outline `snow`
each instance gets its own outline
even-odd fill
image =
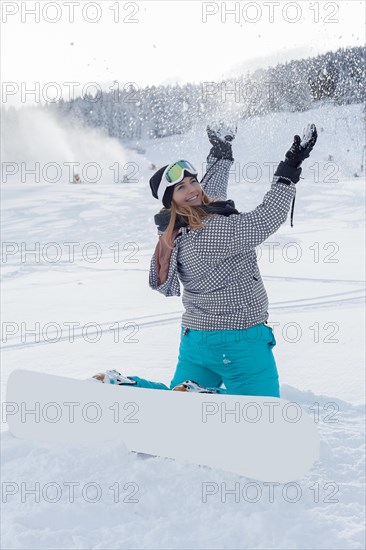
[[[293,229],[288,221],[258,251],[260,267],[270,300],[270,324],[274,326],[277,345],[274,351],[281,379],[281,397],[298,402],[316,421],[321,437],[321,459],[305,477],[289,485],[273,486],[208,468],[128,452],[121,441],[102,446],[60,446],[15,440],[2,424],[3,548],[14,549],[213,548],[222,549],[365,549],[363,521],[364,513],[364,322],[362,302],[364,298],[364,174],[360,173],[363,145],[362,105],[328,106],[302,113],[277,113],[241,122],[233,149],[237,164],[228,189],[239,210],[248,211],[258,204],[270,184],[265,162],[279,162],[295,135],[309,122],[317,124],[319,139],[311,158],[304,165],[303,178],[298,185]],[[150,163],[160,166],[177,157],[190,159],[202,174],[208,145],[203,127],[195,127],[189,134],[133,143],[135,151],[113,145],[124,162],[136,162],[139,168],[138,182],[114,184],[109,179],[95,184],[13,182],[2,185],[2,236],[10,254],[3,258],[3,333],[2,398],[11,370],[22,368],[83,379],[108,368],[168,383],[176,365],[182,309],[181,298],[165,298],[148,287],[148,267],[157,239],[153,217],[160,207],[149,191]],[[263,169],[258,183],[241,177],[249,161]],[[78,154],[75,130],[72,157],[63,159],[89,161],[85,145]],[[66,150],[67,135],[57,131],[57,149]],[[21,257],[22,242],[37,253]],[[334,166],[326,166],[330,154],[334,160],[336,181],[330,181]],[[111,140],[101,141],[99,161]],[[39,341],[25,330],[37,328]],[[105,166],[116,159],[105,153]],[[318,166],[319,181],[315,181],[314,165]],[[9,242],[20,251],[13,255]],[[48,140],[48,150],[52,153],[52,140]],[[69,243],[75,243],[72,256]],[[75,483],[73,496],[69,483]],[[34,487],[35,495],[25,493]],[[135,147],[146,150],[139,155]]]

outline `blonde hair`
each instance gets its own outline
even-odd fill
[[[164,207],[161,212],[167,211],[171,212],[169,224],[161,237],[169,248],[173,249],[172,235],[177,217],[180,216],[184,217],[192,231],[206,226],[202,223],[202,219],[207,216],[213,215],[206,212],[199,206],[178,206],[172,198],[170,209]],[[203,205],[208,206],[215,202],[221,201],[221,199],[211,199],[202,189],[202,201]]]

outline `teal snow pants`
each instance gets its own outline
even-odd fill
[[[178,362],[175,373],[169,388],[163,383],[149,381],[136,376],[128,376],[137,382],[136,386],[146,388],[168,390],[173,388],[186,380],[192,380],[207,388],[214,389],[220,393],[239,395],[251,395],[280,397],[278,373],[272,349],[276,344],[272,329],[265,324],[259,324],[248,329],[234,330],[201,331],[186,328],[182,325]],[[225,389],[220,386],[225,384]]]

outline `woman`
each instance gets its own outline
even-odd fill
[[[198,173],[188,161],[179,160],[158,170],[150,180],[150,186],[153,196],[162,201],[164,208],[154,217],[160,237],[151,261],[149,279],[150,287],[166,296],[180,296],[180,281],[183,286],[183,304],[185,308],[182,319],[178,364],[169,388],[163,383],[149,381],[135,376],[124,377],[114,370],[94,376],[105,383],[127,384],[155,389],[280,397],[278,374],[272,350],[276,343],[272,330],[267,324],[268,314],[268,299],[257,264],[255,248],[275,232],[285,220],[295,196],[295,185],[300,179],[302,161],[309,156],[318,136],[314,124],[307,126],[302,139],[296,135],[292,146],[276,170],[271,187],[258,207],[249,213],[236,211],[234,202],[226,199],[230,167],[233,163],[232,144],[236,132],[226,132],[221,128],[214,130],[208,127],[207,132],[212,146],[208,158],[208,169],[200,184],[197,179]]]

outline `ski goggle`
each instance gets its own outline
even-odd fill
[[[168,165],[163,174],[162,179],[157,192],[159,200],[161,200],[167,188],[178,183],[183,180],[185,176],[184,174],[185,170],[194,176],[198,176],[198,172],[189,161],[183,160],[179,160],[175,162]]]

